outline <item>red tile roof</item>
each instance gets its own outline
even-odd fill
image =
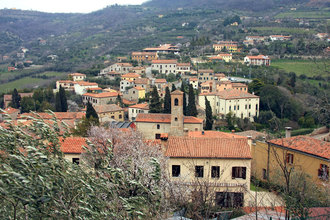
[[[210,69],[202,69],[198,70],[198,73],[214,73],[214,71]]]
[[[234,139],[212,138],[201,138],[179,137],[169,137],[168,144],[165,155],[169,157],[186,158],[228,158],[251,159],[250,147],[245,139]]]
[[[217,93],[206,93],[200,94],[200,96],[215,95],[216,95],[221,99],[227,99],[225,100],[234,99],[239,99],[254,98],[258,98],[260,97],[246,92],[234,89],[226,89],[228,90],[224,90]]]
[[[81,119],[85,116],[85,113],[79,112],[54,112],[55,117],[60,120]],[[37,117],[35,114],[31,113],[26,113],[19,115],[18,119],[28,119],[25,117]],[[48,113],[36,113],[43,119],[51,119],[54,117],[50,114]]]
[[[61,151],[65,154],[81,154],[83,151],[83,146],[87,147],[86,138],[80,137],[68,137],[63,140],[61,137],[60,141],[61,145],[60,147]]]
[[[155,52],[132,52],[132,56],[155,56],[158,54]]]
[[[189,78],[189,81],[198,81],[198,78]]]
[[[256,56],[246,56],[250,59],[254,59],[269,60],[270,58],[268,56],[260,55]]]
[[[124,67],[134,67],[129,63],[115,63],[118,65]]]
[[[137,90],[145,90],[145,89],[139,86],[133,87]]]
[[[128,105],[133,105],[137,103],[137,101],[131,101],[126,99],[122,99],[123,104]]]
[[[93,82],[80,81],[76,81],[76,84],[79,84],[81,86],[98,86],[98,84]]]
[[[123,75],[120,77],[125,78],[138,78],[142,76],[136,73],[128,73]]]
[[[148,113],[141,113],[137,115],[136,122],[140,122],[157,123],[171,123],[171,114],[166,114]],[[184,123],[191,124],[201,124],[203,123],[203,119],[201,119],[191,116],[184,116]]]
[[[191,66],[190,63],[177,63],[177,66]]]
[[[79,73],[72,73],[68,75],[72,76],[87,76],[85,74]]]
[[[18,113],[21,111],[19,109],[11,108],[13,107],[9,107],[5,109],[4,108],[1,112],[0,110],[0,114],[9,114]]]
[[[155,79],[155,83],[167,83],[166,79]]]
[[[152,60],[152,64],[177,64],[177,60]]]
[[[124,111],[124,109],[115,104],[110,104],[106,105],[95,105],[94,108],[95,110],[98,114],[101,113],[111,112]]]
[[[139,78],[135,79],[134,83],[137,84],[148,84],[149,83],[149,79],[147,78]]]
[[[305,136],[297,136],[293,137],[280,139],[274,139],[269,141],[269,143],[285,147],[290,149],[299,151],[323,158],[330,159],[330,143],[325,141],[318,140],[311,137]]]
[[[188,137],[193,137],[198,138],[196,137],[211,138],[234,138],[243,139],[247,139],[247,137],[240,136],[233,133],[219,132],[221,131],[189,131],[188,133]],[[202,133],[204,132],[204,134]]]
[[[147,103],[140,103],[142,104],[138,104],[130,106],[128,107],[130,108],[135,108],[140,109],[149,110],[149,104]]]
[[[87,93],[83,94],[83,96],[87,96],[95,98],[102,98],[113,97],[117,97],[118,95],[118,93],[116,92],[105,92],[101,93]]]

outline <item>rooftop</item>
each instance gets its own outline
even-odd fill
[[[132,56],[154,56],[158,53],[155,52],[132,52]]]
[[[75,119],[80,119],[84,117],[85,115],[85,113],[79,112],[53,112],[56,118],[60,120]],[[48,113],[37,113],[37,115],[36,115],[32,113],[26,113],[19,115],[18,119],[27,119],[27,117],[38,117],[38,115],[43,119],[52,119],[54,116]]]
[[[330,158],[330,143],[325,141],[318,140],[311,137],[305,136],[294,136],[294,137],[278,139],[274,139],[269,141],[268,142],[276,145],[285,147],[294,150],[299,151],[310,154],[316,156],[324,158],[329,160]]]
[[[94,108],[97,113],[113,112],[119,111],[123,111],[123,109],[117,105],[115,104],[109,104],[105,105],[95,105]]]
[[[250,59],[266,59],[266,60],[270,59],[268,56],[260,55],[256,56],[246,56]]]
[[[142,104],[138,104],[134,105],[128,107],[130,108],[134,108],[141,109],[149,110],[149,104],[147,103],[140,103]]]
[[[138,78],[133,82],[136,84],[148,84],[149,83],[149,79],[147,78]]]
[[[141,113],[139,114],[138,114],[135,121],[138,122],[159,123],[171,123],[171,114],[166,114],[148,113]],[[185,116],[184,119],[184,123],[189,124],[201,124],[203,123],[203,119],[201,119],[191,116]]]
[[[203,93],[199,95],[202,96],[214,95],[218,96],[221,99],[225,99],[227,100],[232,99],[236,99],[253,98],[258,98],[260,97],[249,93],[234,89],[228,89],[215,93]]]
[[[202,138],[180,137],[169,137],[168,144],[165,155],[169,157],[186,158],[219,158],[230,159],[228,158],[237,159],[251,159],[250,147],[245,139],[236,139],[228,138],[230,139],[218,138]]]
[[[133,66],[129,63],[117,63],[115,64],[123,67],[131,67]]]
[[[64,139],[60,139],[61,146],[60,147],[61,151],[65,154],[81,154],[83,150],[83,146],[87,147],[86,139],[82,137],[68,137]]]
[[[167,83],[166,79],[155,79],[155,83]]]
[[[0,110],[0,114],[9,114],[18,113],[21,111],[19,109],[11,108],[13,107],[9,107],[5,109],[4,108],[1,112]]]
[[[177,64],[177,60],[152,60],[152,64]]]
[[[87,93],[83,94],[83,96],[87,96],[95,98],[102,98],[113,97],[117,97],[118,95],[118,93],[116,92],[105,92],[101,93]]]
[[[214,71],[210,69],[202,69],[198,70],[198,73],[214,73]]]
[[[121,76],[123,78],[137,78],[141,77],[141,75],[136,73],[128,73]]]
[[[72,76],[87,76],[85,74],[79,73],[72,73],[68,75]]]
[[[188,133],[188,137],[192,137],[197,138],[201,137],[206,138],[232,138],[245,139],[247,138],[233,133],[229,133],[217,131],[189,131]]]
[[[76,84],[79,84],[81,86],[98,86],[98,84],[94,82],[79,81],[77,81]]]

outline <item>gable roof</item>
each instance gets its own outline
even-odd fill
[[[136,73],[128,73],[121,76],[123,78],[137,78],[141,77],[141,75]]]
[[[167,114],[149,113],[139,113],[137,116],[135,121],[138,122],[157,123],[171,123],[171,114]],[[201,124],[203,123],[203,119],[201,119],[191,116],[184,116],[184,123],[189,124]]]
[[[134,83],[137,84],[148,84],[149,83],[149,79],[147,78],[139,78],[135,79]]]
[[[155,83],[167,83],[167,80],[165,79],[155,79]]]
[[[87,93],[83,94],[83,96],[87,96],[95,98],[102,98],[113,97],[117,97],[118,95],[118,93],[116,92],[105,92],[101,93]]]
[[[189,131],[188,133],[188,137],[201,138],[234,138],[243,139],[247,139],[247,137],[240,136],[233,133],[229,133],[217,131]]]
[[[140,109],[149,110],[149,104],[147,103],[140,103],[142,104],[138,104],[130,106],[128,107],[130,108],[135,108]]]
[[[79,73],[72,73],[68,75],[72,76],[87,76],[85,74]]]
[[[13,107],[9,107],[5,109],[4,108],[1,112],[0,110],[0,114],[9,114],[18,113],[21,111],[19,109],[11,108]]]
[[[117,105],[115,104],[109,104],[105,105],[95,105],[94,108],[97,113],[113,112],[119,111],[123,111],[123,109]]]
[[[247,58],[252,59],[257,59],[267,60],[271,59],[267,56],[263,55],[259,55],[257,56],[247,56]]]
[[[152,60],[152,64],[177,64],[177,60],[173,60],[175,59],[171,60]]]
[[[287,148],[305,153],[324,158],[328,160],[330,159],[330,143],[325,141],[318,140],[311,137],[305,136],[294,136],[294,137],[278,139],[274,139],[267,142],[278,146],[282,146]]]
[[[83,151],[83,146],[87,147],[86,138],[82,137],[68,137],[64,139],[62,137],[60,140],[60,147],[61,151],[65,154],[81,154]]]
[[[250,147],[245,139],[235,139],[213,138],[201,138],[179,137],[170,137],[168,141],[168,145],[166,150],[165,155],[169,157],[184,158],[208,158],[241,159],[251,159]]]
[[[215,95],[219,97],[221,99],[227,99],[225,100],[233,99],[237,99],[254,98],[259,98],[259,96],[242,91],[234,89],[229,89],[214,93],[206,93],[200,94],[200,96]]]
[[[202,69],[198,70],[198,73],[214,73],[214,70],[210,69]]]

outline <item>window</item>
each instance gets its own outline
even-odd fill
[[[158,123],[157,125],[157,129],[160,129],[160,125]]]
[[[155,139],[160,139],[161,138],[161,134],[155,134]]]
[[[263,179],[267,179],[267,170],[266,169],[262,169],[262,173]]]
[[[247,109],[247,105],[245,105],[245,109]]]
[[[221,207],[227,208],[238,207],[242,207],[244,202],[244,195],[243,193],[225,192],[216,192],[216,196],[215,201],[216,199],[216,204]]]
[[[114,119],[114,116],[111,116],[111,119]]]
[[[239,110],[239,105],[237,105],[237,110]]]
[[[179,177],[180,175],[180,165],[172,165],[172,177]]]
[[[251,104],[249,104],[249,109],[251,109]]]
[[[256,110],[258,110],[258,104],[256,104]]]
[[[175,121],[178,121],[178,119],[179,118],[175,117]]]
[[[122,119],[122,115],[120,113],[119,118],[120,119]]]
[[[236,110],[236,105],[234,105],[234,110]]]
[[[204,174],[204,167],[202,166],[195,166],[195,177],[203,178]]]
[[[293,160],[294,158],[293,154],[289,153],[287,153],[286,156],[286,163],[291,164],[293,164]]]
[[[229,111],[231,111],[231,106],[229,106]]]
[[[79,158],[72,158],[72,163],[75,164],[79,165]]]
[[[219,178],[220,176],[220,167],[218,166],[212,166],[211,169],[211,177],[214,178]]]
[[[232,167],[232,179],[239,178],[246,179],[246,167]]]
[[[179,105],[179,102],[177,98],[174,100],[174,105],[177,106]]]
[[[320,169],[318,171],[318,177],[323,180],[328,180],[329,178],[329,167],[325,164],[320,164]]]

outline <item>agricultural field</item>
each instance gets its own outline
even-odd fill
[[[274,17],[276,18],[297,18],[314,19],[329,19],[330,17],[330,11],[325,9],[326,10],[312,11],[291,11],[279,13],[279,14]]]
[[[59,72],[43,72],[34,75],[17,79],[18,80],[11,81],[7,83],[0,84],[0,93],[4,93],[12,91],[15,88],[19,89],[30,88],[35,88],[48,85],[57,80],[66,78],[67,73]],[[22,75],[22,73],[18,72],[7,72],[3,73],[0,73],[0,79],[3,79],[7,77],[11,77],[13,74]]]
[[[266,33],[264,34],[275,34],[273,33],[280,34],[285,34],[289,35],[296,34],[315,34],[317,33],[313,30],[301,28],[297,28],[281,27],[253,27],[252,30],[253,31]]]
[[[325,76],[329,76],[330,65],[330,61],[328,60],[320,60],[316,61],[310,60],[273,60],[271,64],[271,66],[277,67],[286,71],[287,72],[295,72],[298,76],[303,74],[309,77],[318,76],[318,75]]]

